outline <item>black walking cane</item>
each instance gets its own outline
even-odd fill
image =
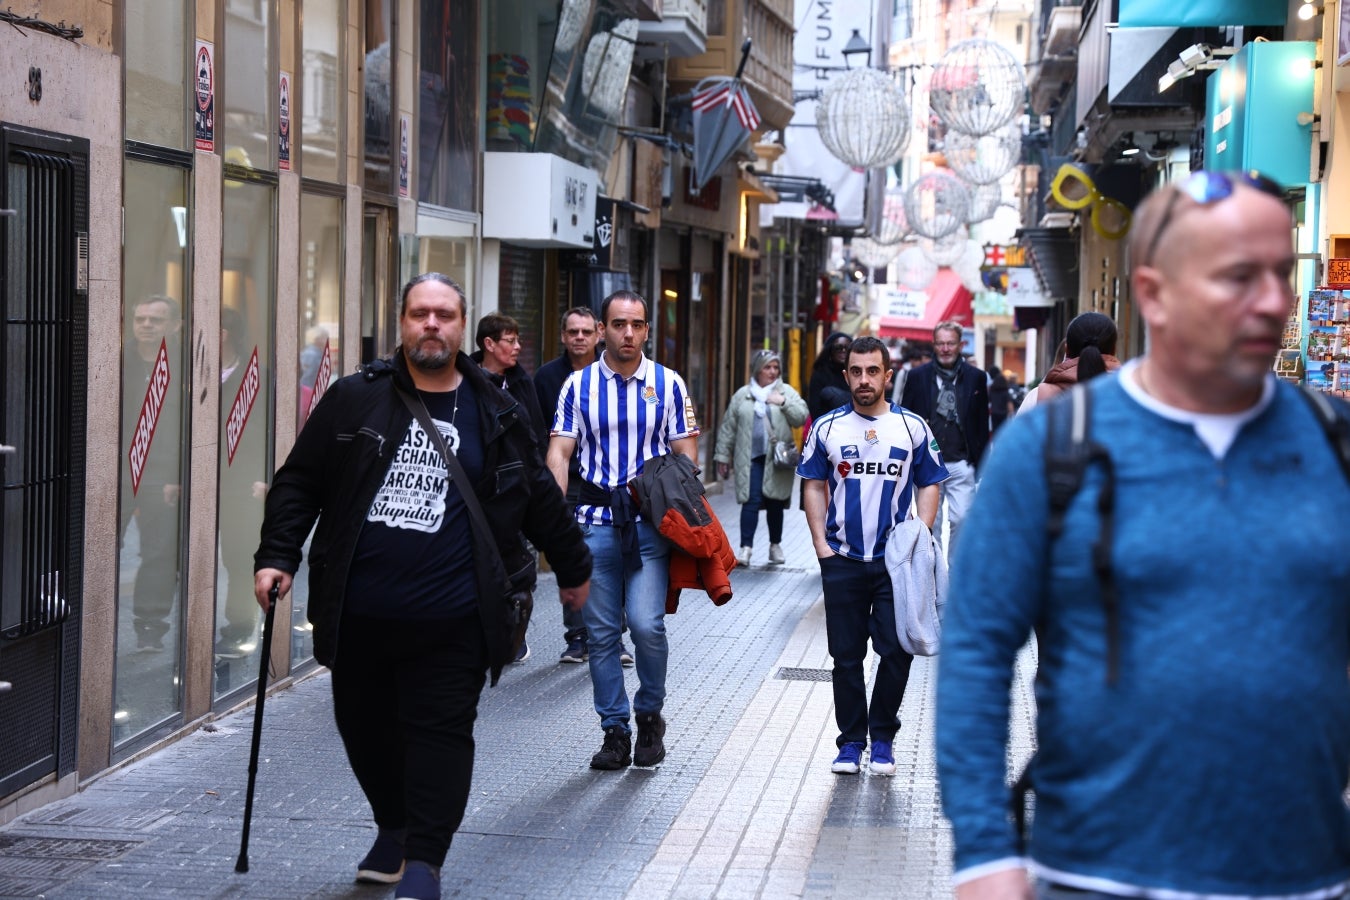
[[[261,655],[252,739],[248,772],[248,782],[240,851],[235,867],[235,872],[244,873],[249,872],[248,846],[263,719],[263,715],[270,661],[270,652],[275,612],[279,591],[279,582],[274,581],[268,595],[268,603],[262,635]]]

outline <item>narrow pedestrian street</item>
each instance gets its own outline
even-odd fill
[[[787,515],[785,567],[766,566],[767,541],[757,545],[754,566],[733,574],[734,600],[720,608],[686,590],[679,613],[666,619],[672,645],[666,708],[669,756],[659,768],[598,773],[587,765],[600,740],[586,665],[559,664],[563,630],[552,577],[541,577],[527,661],[509,668],[481,702],[472,798],[445,865],[444,896],[474,898],[626,896],[635,898],[950,897],[950,841],[939,807],[932,749],[933,660],[917,660],[904,704],[895,777],[831,775],[835,734],[819,577],[805,520],[795,508]],[[20,817],[0,830],[0,898],[384,898],[393,889],[353,884],[354,865],[373,840],[374,827],[333,728],[327,670],[272,695],[267,701],[247,874],[236,874],[253,716],[251,705],[94,782],[78,794]],[[1028,752],[1030,707],[1023,677],[1014,701],[1014,762]],[[734,528],[738,509],[729,493],[710,498],[725,526]]]

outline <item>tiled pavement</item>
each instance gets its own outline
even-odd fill
[[[835,731],[829,682],[780,678],[783,669],[828,670],[818,572],[802,514],[791,509],[784,543],[789,565],[774,569],[762,564],[768,546],[761,523],[756,565],[732,575],[736,598],[721,609],[686,591],[680,612],[667,620],[672,645],[667,706],[669,758],[658,769],[600,773],[586,766],[600,739],[585,665],[560,665],[561,619],[552,582],[543,578],[529,635],[533,655],[484,694],[477,731],[478,749],[472,799],[445,866],[444,897],[633,897],[949,897],[949,838],[938,808],[932,749],[931,663],[917,660],[903,710],[895,778],[831,775]],[[0,897],[95,898],[114,897],[385,898],[392,890],[352,884],[354,863],[374,838],[368,808],[349,772],[332,726],[328,677],[320,674],[268,698],[247,875],[235,873],[253,713],[246,709],[93,783],[79,794],[16,820],[0,831]],[[1023,678],[1015,694],[1014,758],[1026,755],[1030,712]],[[732,497],[720,494],[712,504],[734,538],[738,511]]]

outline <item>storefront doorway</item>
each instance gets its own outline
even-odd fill
[[[0,439],[4,513],[0,521],[0,723],[0,796],[76,768],[76,696],[82,576],[88,265],[88,141],[0,126],[0,154],[6,166],[0,184],[0,207],[5,216],[0,245],[0,298],[5,314],[0,320]]]

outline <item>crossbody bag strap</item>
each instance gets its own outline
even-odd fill
[[[459,482],[461,495],[476,531],[488,537],[490,545],[495,549],[495,543],[478,499],[470,481],[462,466],[446,444],[444,437],[432,420],[420,395],[415,397],[399,386],[395,385],[397,393],[419,423],[421,427],[433,440],[443,458],[451,480]],[[499,567],[505,572],[498,553]]]

